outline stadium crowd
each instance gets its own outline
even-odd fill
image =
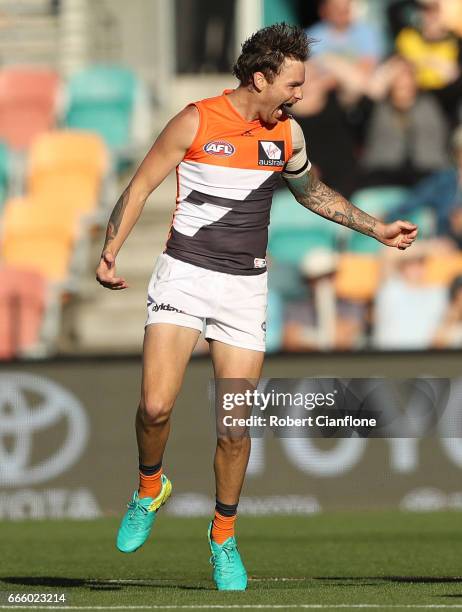
[[[304,132],[312,162],[321,179],[373,215],[384,219],[409,218],[420,225],[420,241],[406,252],[394,254],[369,239],[339,232],[321,245],[317,239],[311,248],[291,262],[277,260],[281,251],[279,223],[290,233],[277,213],[268,248],[272,259],[271,299],[269,305],[269,345],[292,351],[319,350],[352,350],[362,348],[416,350],[462,346],[461,288],[462,284],[462,58],[462,11],[459,3],[440,0],[393,0],[382,3],[381,22],[362,16],[354,0],[320,0],[318,13],[319,21],[305,31],[313,41],[312,56],[307,65],[304,99],[292,109]],[[279,195],[287,207],[286,196]]]

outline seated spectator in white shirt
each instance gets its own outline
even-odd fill
[[[422,350],[430,347],[446,307],[447,300],[445,287],[428,285],[425,280],[427,252],[424,244],[416,244],[409,250],[397,253],[394,259],[391,275],[380,287],[375,302],[373,343],[375,348],[382,350]]]

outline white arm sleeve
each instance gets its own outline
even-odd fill
[[[282,176],[285,178],[297,178],[302,176],[311,169],[311,164],[307,157],[307,154],[305,140],[303,132],[300,126],[293,117],[290,118],[292,138],[292,147],[293,151],[292,156],[287,162],[282,172]]]

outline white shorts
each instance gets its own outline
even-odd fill
[[[205,339],[215,339],[234,346],[259,351],[265,351],[267,291],[267,272],[252,276],[236,275],[209,270],[176,259],[166,254],[161,254],[157,259],[148,289],[148,317],[145,325],[160,323],[170,323],[199,330],[204,333]]]

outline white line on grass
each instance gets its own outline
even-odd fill
[[[0,605],[0,609],[33,609],[56,610],[124,610],[189,609],[297,609],[330,609],[343,608],[374,609],[378,608],[385,609],[462,609],[462,604],[280,604],[232,604],[228,605],[224,604],[192,604],[188,605],[147,605],[99,606],[63,606],[65,605],[53,606],[15,605],[10,606]]]

